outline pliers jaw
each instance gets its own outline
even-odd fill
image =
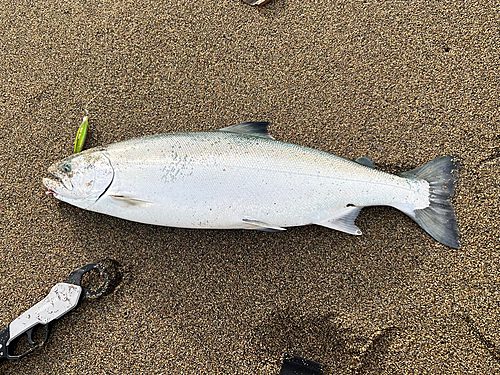
[[[103,267],[100,263],[92,263],[78,269],[72,272],[65,281],[66,283],[76,285],[81,287],[81,283],[84,275],[89,272],[95,269],[99,270],[101,276],[104,280],[100,287],[93,291],[89,289],[82,288],[82,292],[79,303],[80,304],[87,299],[100,297],[107,290],[110,283],[110,279]]]

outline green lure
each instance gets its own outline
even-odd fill
[[[88,124],[88,116],[85,116],[82,121],[82,123],[79,128],[76,137],[74,145],[74,153],[78,153],[81,152],[84,146],[87,134]]]

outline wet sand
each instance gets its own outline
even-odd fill
[[[325,364],[325,374],[492,374],[500,372],[499,299],[499,191],[498,10],[492,3],[422,2],[348,2],[276,0],[259,10],[236,0],[197,2],[166,1],[162,2],[60,1],[0,5],[0,141],[1,236],[0,289],[0,323],[2,327],[45,296],[54,284],[64,281],[71,271],[91,262],[112,258],[123,266],[123,282],[114,293],[87,303],[54,325],[48,344],[21,361],[0,363],[1,374],[278,374],[284,352],[290,352]],[[382,206],[363,210],[356,222],[364,234],[358,237],[315,226],[292,228],[280,234],[245,231],[203,231],[147,226],[77,209],[45,195],[41,180],[50,164],[72,153],[73,137],[87,109],[91,119],[87,147],[163,132],[215,129],[246,121],[272,121],[270,131],[275,138],[351,158],[370,156],[381,170],[399,174],[441,155],[459,155],[462,161],[454,204],[461,234],[460,251],[439,244],[402,213]]]

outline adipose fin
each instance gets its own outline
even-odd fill
[[[375,164],[371,158],[367,157],[361,157],[355,160],[357,163],[373,169],[375,169]]]

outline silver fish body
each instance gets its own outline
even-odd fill
[[[165,134],[135,139],[110,145],[104,148],[84,151],[81,155],[86,158],[99,154],[97,165],[105,164],[104,157],[109,163],[105,176],[108,186],[94,193],[90,199],[65,199],[63,190],[51,180],[44,180],[45,185],[55,197],[86,209],[142,223],[186,228],[253,229],[276,231],[288,227],[315,224],[357,235],[362,233],[353,222],[362,207],[382,205],[395,207],[417,220],[416,213],[431,209],[432,182],[410,174],[403,177],[390,174],[318,150],[278,141],[269,137],[262,123],[245,123],[217,131]],[[76,154],[48,170],[65,182],[59,171],[62,165],[72,164]],[[98,173],[94,170],[92,184],[96,182]],[[86,162],[74,163],[82,165]]]

